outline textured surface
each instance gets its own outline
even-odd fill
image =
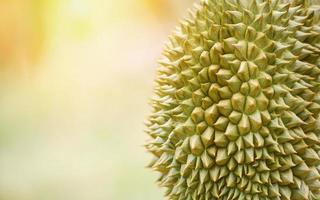
[[[171,200],[289,200],[320,200],[320,144],[319,135],[320,87],[319,80],[320,70],[319,1],[278,1],[256,0],[245,1],[227,0],[207,0],[201,2],[189,19],[183,21],[166,46],[164,57],[160,62],[155,90],[156,96],[152,101],[153,112],[149,118],[147,131],[151,138],[146,147],[155,156],[149,166],[160,173],[159,184],[167,189],[166,196]]]

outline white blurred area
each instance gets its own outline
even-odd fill
[[[155,184],[156,174],[145,168],[149,158],[143,146],[147,137],[143,131],[144,127],[143,123],[150,110],[148,102],[152,92],[157,60],[160,56],[164,42],[182,17],[186,15],[187,8],[192,6],[193,0],[122,0],[118,1],[104,0],[46,0],[42,5],[43,12],[35,17],[42,17],[44,40],[38,62],[30,62],[24,52],[31,46],[20,46],[11,63],[11,67],[1,81],[0,105],[0,200],[158,200],[163,199],[163,192]],[[12,0],[24,10],[29,8],[23,4],[32,3],[37,4],[42,0],[20,0]],[[29,22],[23,16],[14,21],[27,26]],[[0,7],[9,4],[10,0],[0,0]],[[17,40],[15,44],[24,44]],[[12,15],[19,11],[12,11]],[[12,33],[17,29],[12,28]]]

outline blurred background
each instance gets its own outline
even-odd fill
[[[143,123],[150,110],[148,102],[152,95],[153,81],[156,73],[157,61],[160,56],[164,42],[182,17],[186,15],[186,10],[192,6],[195,0],[10,0],[0,0],[0,200],[158,200],[162,199],[163,191],[156,186],[155,182],[157,175],[145,167],[150,157],[142,146],[147,138],[143,131],[144,127]]]

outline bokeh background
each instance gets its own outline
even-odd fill
[[[163,191],[156,186],[155,181],[158,175],[145,168],[149,158],[143,146],[147,137],[143,131],[144,127],[143,123],[150,110],[148,102],[152,95],[153,81],[163,45],[179,20],[187,14],[186,10],[192,6],[195,0],[0,0],[0,200],[162,200]]]

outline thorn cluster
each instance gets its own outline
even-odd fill
[[[166,46],[158,71],[155,90],[156,96],[152,101],[153,113],[149,116],[147,132],[151,138],[145,146],[154,158],[149,167],[161,173],[158,181],[161,186],[167,188],[166,195],[169,200],[320,200],[320,65],[320,2],[316,0],[202,0],[195,12],[191,12],[191,17],[183,21]]]

